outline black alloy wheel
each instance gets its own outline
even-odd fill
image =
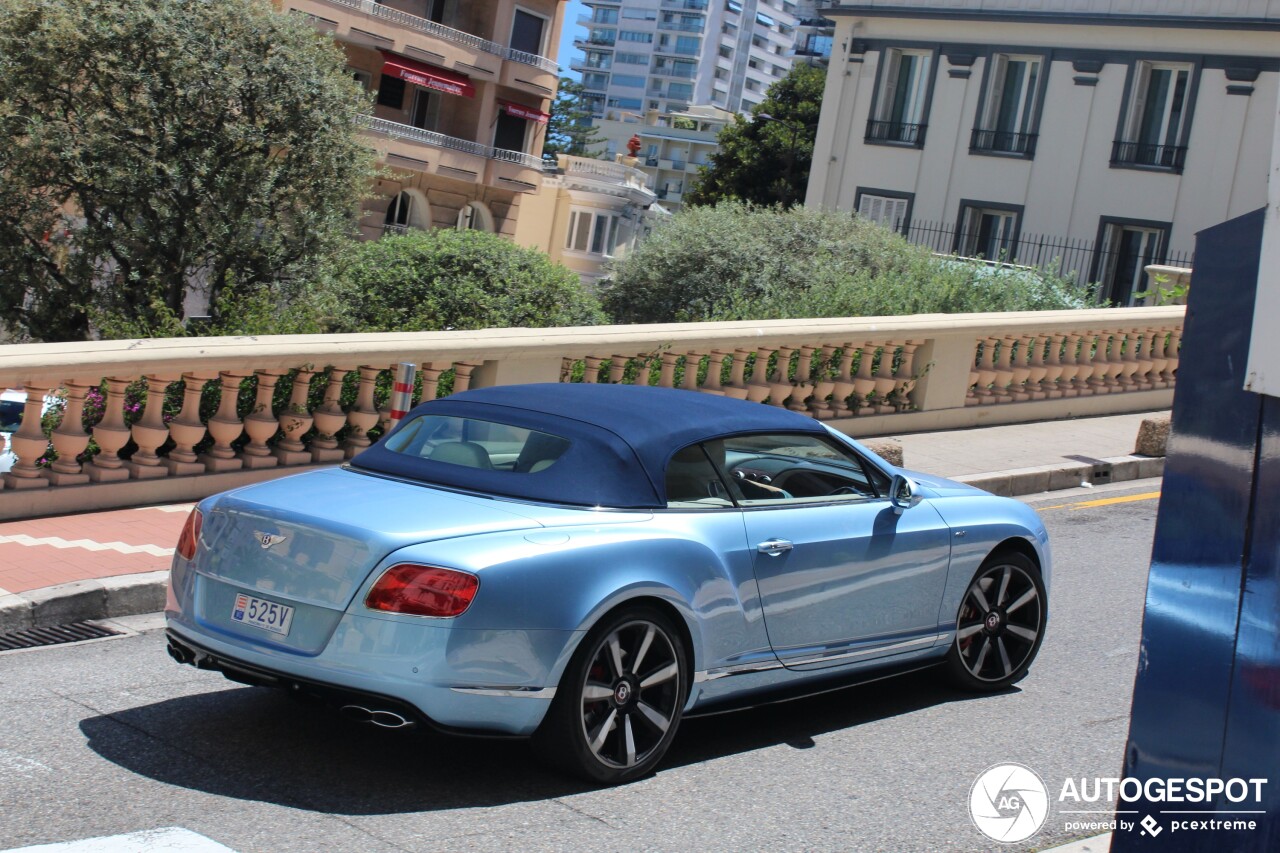
[[[992,691],[1003,689],[1024,677],[1036,655],[1042,641],[1047,617],[1046,592],[1038,568],[1025,555],[1014,552],[1000,552],[987,558],[969,585],[960,604],[955,639],[947,657],[948,673],[957,685],[969,690]]]
[[[644,776],[660,761],[674,737],[689,688],[685,648],[680,635],[664,614],[650,607],[634,607],[609,615],[587,635],[567,667],[547,716],[534,738],[535,749],[547,760],[593,783],[615,784]]]

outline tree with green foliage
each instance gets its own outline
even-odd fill
[[[352,245],[337,261],[329,288],[334,303],[344,307],[330,325],[333,332],[426,331],[512,327],[543,327],[598,324],[604,319],[596,297],[585,290],[576,274],[536,249],[522,247],[495,234],[471,230],[434,229],[427,231],[411,230],[405,234]]]
[[[546,129],[543,156],[552,159],[558,154],[589,156],[587,149],[602,142],[603,138],[591,123],[592,111],[586,99],[584,85],[567,77],[561,77]]]
[[[223,316],[225,307],[308,277],[351,228],[351,217],[372,173],[372,155],[357,133],[370,102],[351,77],[341,50],[298,15],[279,13],[265,0],[148,0],[0,0],[0,248],[0,319],[20,339],[82,340],[96,331],[113,336],[181,333],[188,289],[203,289],[212,308],[212,332],[237,319]]]
[[[725,127],[718,136],[718,148],[709,165],[703,167],[685,199],[686,205],[712,205],[729,198],[761,205],[803,203],[809,175],[825,80],[825,70],[797,62],[788,74],[770,86],[763,101],[754,109],[751,117],[736,116],[733,123]]]
[[[652,234],[612,267],[612,280],[602,293],[602,305],[616,323],[649,323],[1010,311],[1084,308],[1090,305],[1088,292],[1072,283],[1025,268],[995,266],[964,258],[938,258],[889,229],[846,213],[805,208],[759,207],[727,200],[718,205],[687,208],[657,224]]]

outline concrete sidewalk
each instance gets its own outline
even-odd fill
[[[180,531],[192,504],[173,504],[0,523],[0,633],[85,620],[153,612],[163,608],[165,578]],[[964,481],[998,494],[1019,495],[1162,475],[1164,458],[1132,457],[1140,425],[1148,413],[882,437],[868,441],[875,448],[901,449],[905,467]]]

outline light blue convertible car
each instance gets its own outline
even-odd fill
[[[952,482],[897,470],[846,437],[799,413],[697,392],[617,385],[555,384],[485,388],[421,404],[382,439],[347,465],[251,486],[206,499],[191,513],[176,551],[166,612],[171,656],[244,683],[277,686],[327,698],[349,716],[390,728],[424,725],[447,731],[531,737],[543,757],[596,783],[618,783],[649,773],[661,759],[684,717],[929,666],[971,690],[1000,690],[1024,676],[1040,645],[1046,625],[1050,554],[1045,528],[1028,506]]]

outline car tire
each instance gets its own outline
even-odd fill
[[[950,681],[960,688],[976,692],[991,692],[1005,689],[1025,676],[1041,645],[1047,618],[1047,595],[1039,569],[1026,555],[1013,551],[998,551],[987,558],[967,586],[958,610],[955,637],[946,657],[946,668]]]
[[[682,635],[667,615],[652,606],[627,606],[608,615],[589,632],[575,652],[562,677],[548,714],[532,739],[535,751],[542,759],[564,771],[595,784],[612,785],[634,780],[647,774],[659,763],[676,734],[689,688],[688,657]]]

